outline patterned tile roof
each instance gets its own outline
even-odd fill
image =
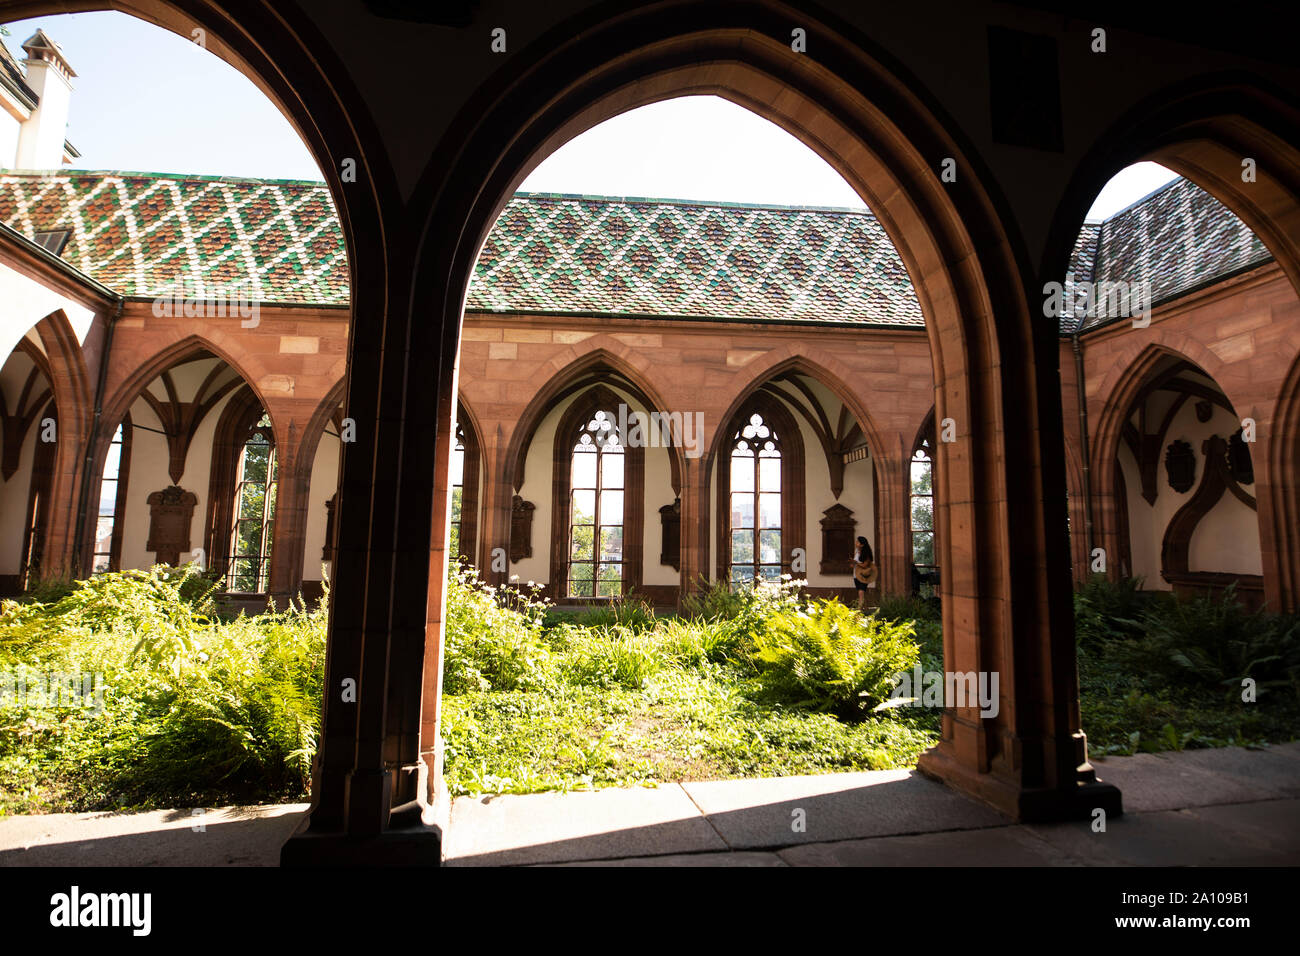
[[[232,292],[241,286],[251,298],[265,302],[346,304],[349,298],[347,257],[335,209],[324,182],[231,179],[142,173],[73,171],[53,173],[0,173],[0,220],[31,239],[40,231],[69,230],[70,236],[60,255],[76,269],[123,295],[151,297],[179,287],[196,296]]]
[[[923,326],[920,307],[904,265],[876,218],[870,212],[642,199],[520,193],[510,201],[487,239],[470,286],[467,308],[483,311],[589,313],[727,318],[738,320],[785,320]]]
[[[512,198],[489,235],[470,284],[466,308],[474,311],[703,317],[753,321],[816,321],[921,327],[924,323],[909,276],[878,221],[867,211],[521,193]],[[125,296],[164,295],[182,280],[193,295],[241,286],[262,302],[345,305],[350,301],[346,252],[333,203],[324,183],[118,172],[69,171],[53,173],[0,173],[0,221],[33,239],[38,232],[66,229],[72,234],[60,254],[74,268]],[[1151,278],[1154,303],[1167,300],[1214,279],[1271,258],[1261,242],[1222,204],[1187,180],[1179,179],[1101,223],[1084,223],[1069,268],[1074,281],[1129,281]],[[1097,326],[1106,316],[1064,316],[1062,332]]]
[[[1271,254],[1245,223],[1214,197],[1190,181],[1180,177],[1100,223],[1085,223],[1072,256],[1070,272],[1075,283],[1081,281],[1130,283],[1145,280],[1151,283],[1151,305],[1168,301],[1219,278],[1271,260]],[[1062,331],[1094,328],[1113,316],[1098,308],[1092,316],[1078,314],[1062,318]]]

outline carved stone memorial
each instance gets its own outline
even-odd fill
[[[188,556],[191,549],[190,532],[193,513],[198,501],[196,494],[173,484],[164,490],[152,492],[146,499],[150,509],[150,527],[146,548],[155,552],[156,562],[176,566],[180,565],[180,556],[183,552]]]
[[[851,509],[837,503],[824,511],[824,516],[820,521],[822,532],[822,555],[820,563],[820,571],[824,574],[847,575],[852,574],[852,559],[856,544],[855,540],[856,520]]]

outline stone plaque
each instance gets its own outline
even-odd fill
[[[681,506],[679,496],[672,504],[663,506],[659,509],[662,531],[662,544],[660,564],[670,566],[676,570],[680,570],[680,538]]]
[[[1168,482],[1171,488],[1177,492],[1183,493],[1191,489],[1194,483],[1196,468],[1196,456],[1192,447],[1187,441],[1177,440],[1169,445],[1166,451],[1165,463]]]
[[[820,563],[820,570],[822,574],[852,575],[852,559],[856,544],[855,536],[856,522],[851,509],[837,503],[824,511],[824,516],[820,522],[822,530],[822,555]]]
[[[532,555],[532,547],[531,543],[533,516],[536,505],[515,494],[512,500],[510,546],[510,561],[516,562]]]
[[[151,516],[150,527],[146,548],[155,552],[156,562],[176,566],[180,565],[180,554],[185,553],[188,557],[191,549],[190,530],[194,510],[197,503],[197,495],[173,484],[164,490],[152,492],[147,498]]]

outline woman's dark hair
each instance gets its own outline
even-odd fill
[[[867,540],[864,536],[858,536],[857,541],[860,548],[860,553],[859,562],[874,561],[872,550]]]

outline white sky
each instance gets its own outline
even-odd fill
[[[320,180],[319,168],[295,132],[274,106],[240,72],[188,40],[123,14],[104,12],[55,16],[10,23],[4,42],[21,61],[20,43],[40,27],[60,45],[76,73],[67,138],[83,153],[76,168]],[[520,187],[529,191],[762,203],[798,206],[862,207],[861,201],[840,176],[808,147],[767,121],[717,96],[694,96],[654,104],[614,118],[575,138],[545,160]],[[1149,162],[1121,171],[1100,194],[1088,217],[1101,218],[1121,209],[1173,178],[1173,174]]]

